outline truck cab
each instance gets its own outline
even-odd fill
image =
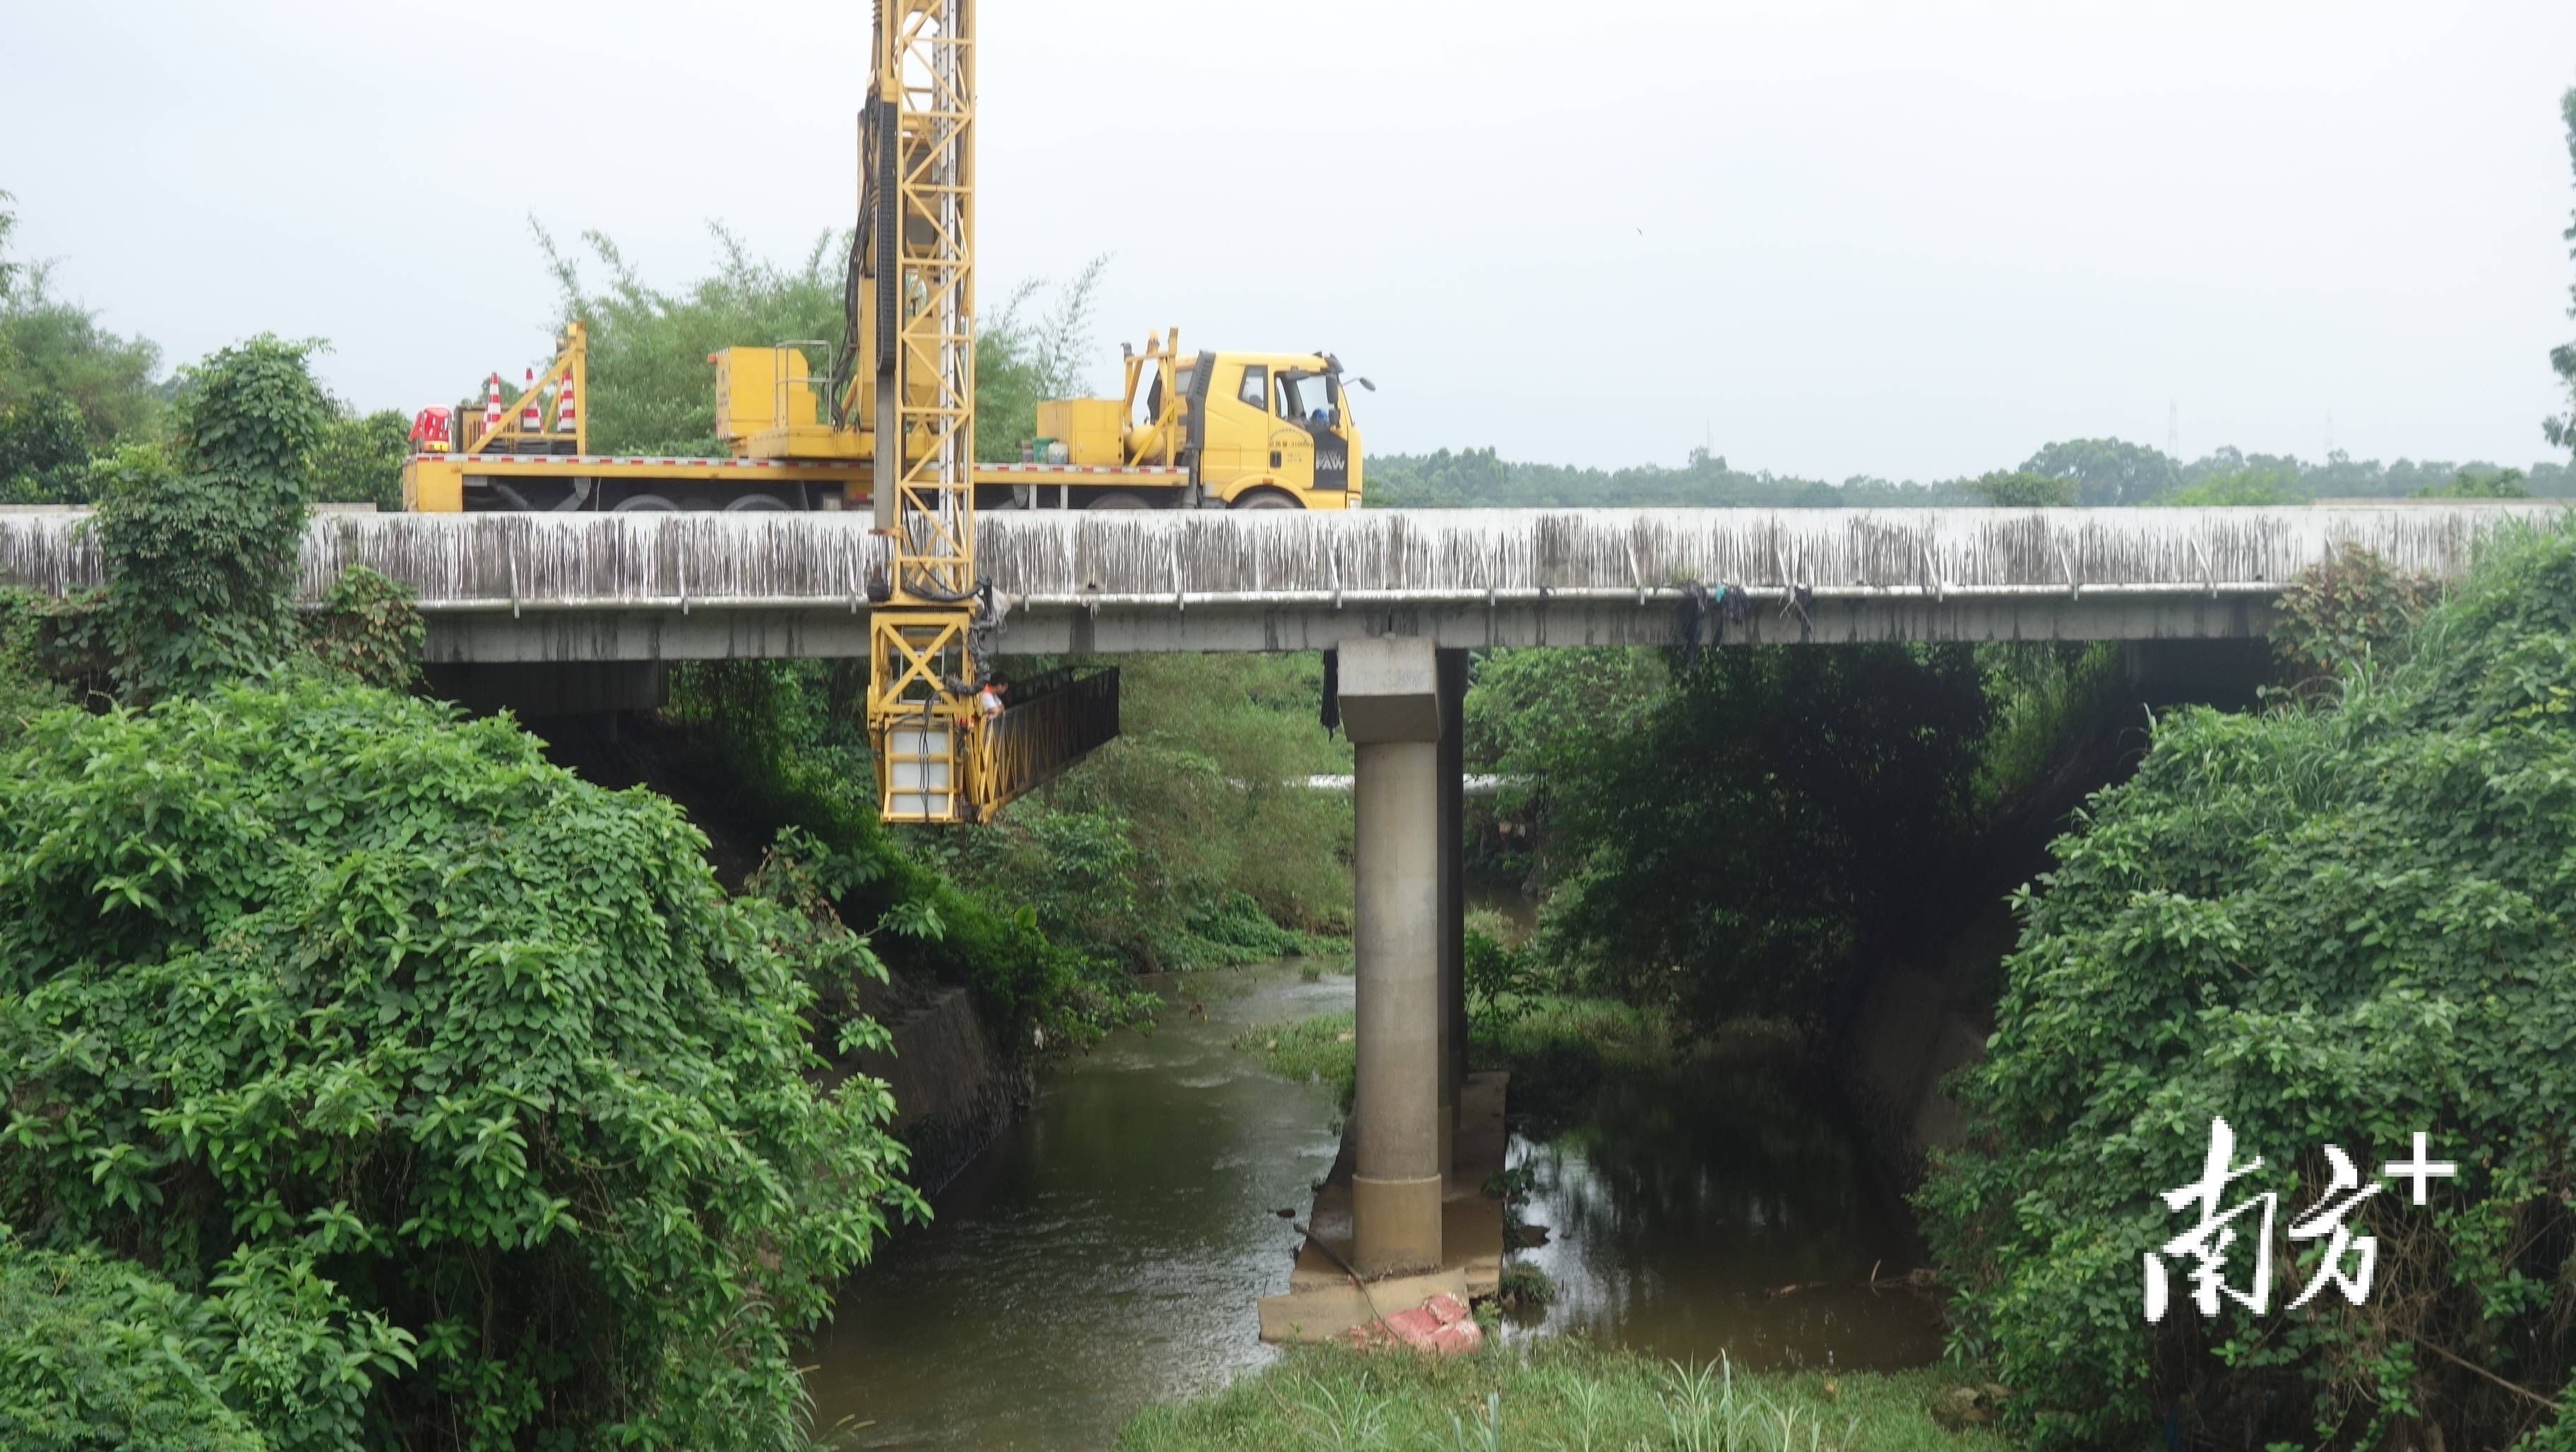
[[[1361,487],[1360,436],[1351,413],[1338,362],[1329,355],[1202,353],[1186,368],[1184,425],[1198,482],[1204,495],[1236,507],[1343,508],[1357,504]]]
[[[1030,461],[1036,469],[1132,470],[1157,468],[1168,471],[1156,486],[1102,483],[1089,501],[1066,500],[1075,507],[1209,507],[1337,509],[1359,507],[1362,489],[1362,447],[1339,360],[1329,354],[1178,353],[1175,335],[1155,334],[1142,353],[1126,350],[1124,398],[1055,400],[1039,404]]]

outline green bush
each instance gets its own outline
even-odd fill
[[[314,498],[317,502],[374,504],[381,513],[400,509],[400,469],[411,451],[408,419],[398,411],[384,410],[359,415],[338,404],[316,444],[311,463]]]
[[[1958,1350],[1993,1363],[2014,1392],[2013,1417],[2043,1448],[2131,1441],[2167,1406],[2213,1444],[2365,1447],[2398,1422],[2437,1424],[2448,1446],[2498,1447],[2550,1421],[2539,1398],[2576,1398],[2576,1188],[2568,1126],[2576,1121],[2576,560],[2576,532],[2525,536],[2484,560],[2463,592],[2415,625],[2398,666],[2347,666],[2339,706],[2246,717],[2191,709],[2166,718],[2134,780],[2099,795],[2025,913],[1989,1057],[1960,1086],[1976,1119],[1966,1148],[1943,1159],[1923,1196],[1946,1265],[1960,1284]],[[2374,1296],[2355,1307],[2330,1290],[2295,1312],[2285,1304],[2315,1274],[2318,1242],[2279,1260],[2270,1315],[2201,1319],[2182,1288],[2160,1326],[2144,1322],[2141,1257],[2190,1227],[2156,1196],[2198,1179],[2213,1116],[2232,1124],[2239,1164],[2261,1154],[2265,1169],[2229,1189],[2227,1205],[2278,1190],[2283,1226],[2324,1194],[2329,1143],[2369,1171],[2408,1154],[2416,1131],[2461,1169],[2417,1209],[2399,1186],[2366,1200],[2345,1222],[2379,1245]],[[2253,1247],[2240,1241],[2229,1284],[2243,1286]]]
[[[909,912],[926,912],[943,926],[937,937],[915,937],[886,949],[891,967],[974,988],[981,1008],[1009,1043],[1083,1041],[1136,1012],[1142,1003],[1089,970],[1081,955],[1052,943],[1025,902],[999,911],[944,876],[940,851],[949,834],[933,834],[929,852],[910,851],[876,819],[873,771],[855,712],[864,675],[805,662],[735,661],[693,665],[674,671],[671,713],[740,783],[756,816],[805,834],[840,863],[838,904],[845,918],[870,922]]]
[[[51,392],[34,392],[14,400],[0,394],[0,502],[26,504],[87,502],[83,485],[89,452],[86,427],[80,410],[67,396]]]
[[[365,684],[394,689],[409,687],[416,679],[426,632],[412,590],[365,566],[351,564],[335,582],[319,610],[303,620],[305,650],[325,668]]]
[[[70,695],[57,679],[46,652],[46,637],[59,612],[58,602],[33,592],[13,588],[0,591],[0,746],[5,746],[31,719],[66,702]]]
[[[1976,646],[1975,652],[1991,710],[1990,725],[1979,746],[1972,795],[1981,810],[2009,808],[2044,775],[2060,752],[2113,726],[2112,712],[2126,698],[2125,660],[2119,643],[1997,642]]]
[[[2078,503],[2079,483],[2074,477],[2025,471],[1991,471],[1970,482],[1968,487],[1982,502],[1990,506],[2023,508],[2072,507]]]
[[[1964,647],[1732,648],[1709,652],[1645,707],[1599,720],[1547,781],[1554,847],[1577,866],[1560,885],[1541,930],[1541,950],[1636,1001],[1672,1007],[1703,1028],[1743,1013],[1816,1014],[1863,941],[1913,932],[1967,819],[1970,779],[1988,707],[1972,654]]]
[[[1122,736],[1060,779],[1005,810],[995,822],[966,835],[924,830],[906,838],[988,900],[1029,908],[1051,939],[1087,955],[1102,972],[1191,970],[1329,949],[1348,931],[1350,901],[1347,871],[1351,810],[1348,794],[1311,789],[1305,776],[1350,772],[1349,747],[1319,728],[1319,655],[1133,658],[1122,663]]]
[[[1505,943],[1471,925],[1464,932],[1462,976],[1471,1033],[1488,1039],[1499,1035],[1532,1010],[1532,997],[1544,987],[1535,954],[1527,945]]]
[[[2293,692],[2311,696],[2333,683],[2348,665],[2402,646],[2407,632],[2435,595],[2431,581],[2397,570],[2379,554],[2345,543],[2333,558],[2306,570],[2283,591],[2272,636],[2276,655]]]
[[[313,680],[270,680],[95,716],[62,710],[36,719],[0,761],[0,1216],[48,1248],[94,1243],[209,1297],[242,1361],[210,1369],[278,1447],[775,1446],[797,1437],[803,1403],[790,1340],[826,1310],[831,1289],[917,1201],[901,1184],[883,1085],[857,1077],[826,1098],[809,1086],[812,921],[777,903],[724,897],[702,859],[706,841],[661,797],[600,791],[545,763],[534,741],[503,720],[464,723],[434,704]]]
[[[313,346],[264,336],[219,352],[184,372],[174,467],[163,467],[147,451],[128,451],[105,476],[94,527],[108,582],[100,607],[119,689],[136,700],[197,688],[270,665],[291,652],[296,640],[292,595],[306,511],[311,457],[333,412],[306,365]]]
[[[221,1339],[206,1303],[130,1265],[87,1252],[27,1252],[0,1227],[0,1446],[23,1452],[267,1452],[269,1445],[223,1398],[223,1384],[206,1366]]]

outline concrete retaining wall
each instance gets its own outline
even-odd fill
[[[1844,1039],[1845,1086],[1880,1158],[1908,1185],[1920,1178],[1931,1152],[1961,1143],[1966,1119],[1941,1085],[1949,1073],[1981,1059],[1992,1030],[1997,964],[2013,945],[2014,928],[2008,908],[1997,900],[1951,943],[1939,959],[1926,963],[1893,963],[1876,966]]]
[[[854,1068],[889,1084],[898,1109],[892,1130],[912,1151],[908,1180],[927,1195],[945,1186],[1024,1109],[1034,1092],[1034,1072],[1026,1059],[1007,1055],[984,1026],[967,990],[949,987],[891,1024],[895,1052],[859,1055]]]

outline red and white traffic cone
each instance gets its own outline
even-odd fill
[[[505,414],[501,394],[501,383],[498,373],[492,373],[487,380],[487,398],[482,424],[482,434],[487,437],[500,430]]]
[[[556,428],[559,433],[578,436],[578,407],[574,383],[568,372],[559,390]]]
[[[543,430],[541,400],[535,384],[533,368],[528,368],[526,375],[526,382],[520,417],[520,431],[532,434],[541,434]]]

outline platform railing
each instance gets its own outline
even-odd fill
[[[1004,805],[1059,774],[1119,734],[1119,670],[1110,668],[1087,671],[1055,671],[1014,686],[1011,695],[1017,697],[1002,714],[986,719],[974,729],[974,799],[979,817],[987,817]]]

